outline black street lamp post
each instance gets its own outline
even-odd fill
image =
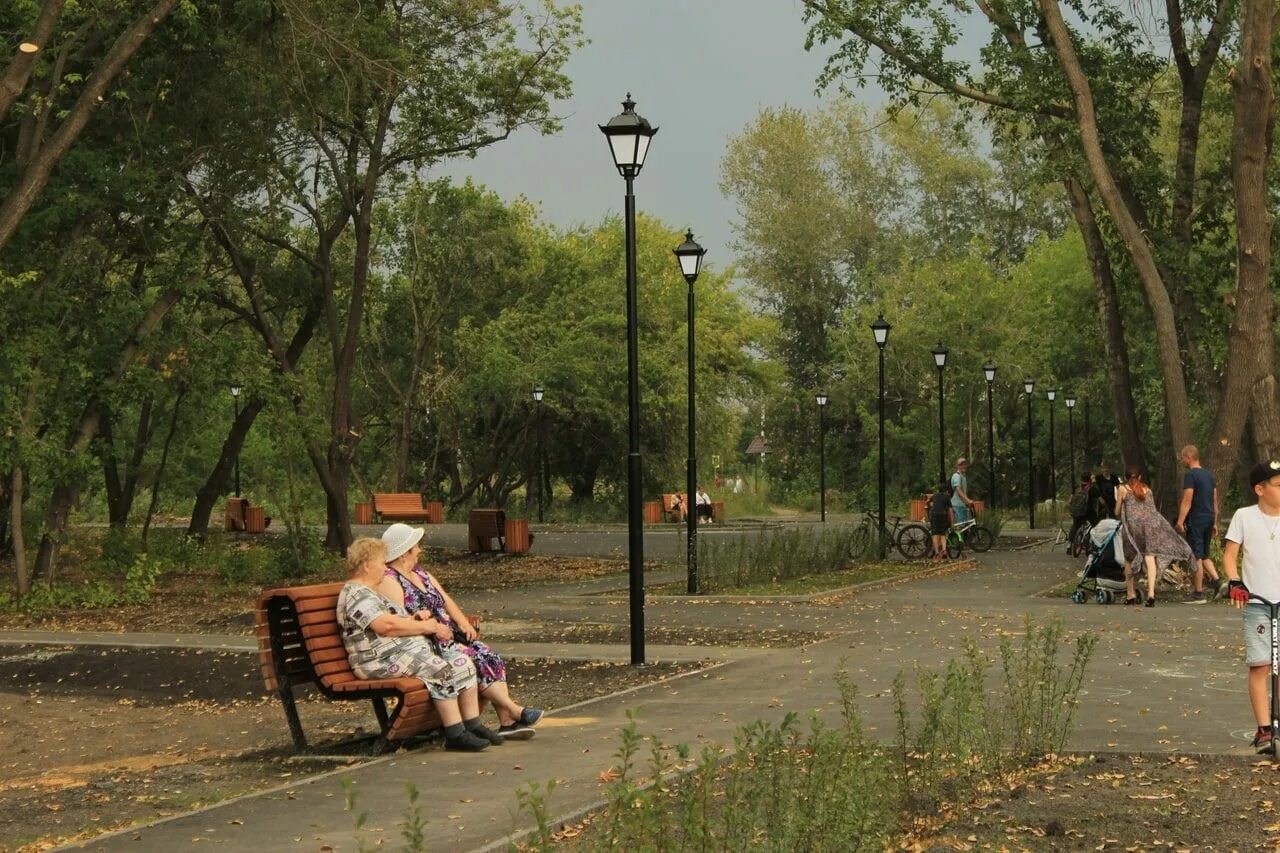
[[[536,477],[537,485],[537,497],[538,523],[544,523],[544,473],[542,425],[542,404],[544,396],[544,389],[540,386],[535,386],[532,391],[532,396],[536,406],[536,416],[535,427],[536,431],[537,469]]]
[[[932,352],[938,374],[939,428],[939,471],[938,484],[946,479],[945,444],[945,418],[944,395],[944,370],[949,350],[939,342]]]
[[[820,480],[819,486],[820,494],[820,504],[821,522],[826,523],[826,499],[825,476],[825,411],[829,398],[825,393],[818,393],[815,398],[819,412],[819,422]]]
[[[891,326],[881,314],[871,327],[878,350],[879,373],[878,396],[878,511],[879,515],[878,556],[882,561],[886,556],[887,527],[885,519],[886,511],[885,419],[885,349]]]
[[[1065,404],[1068,410],[1069,420],[1069,442],[1070,464],[1070,477],[1069,488],[1073,490],[1076,488],[1076,475],[1074,441],[1074,422],[1073,415],[1077,400],[1076,396],[1072,393],[1068,392],[1065,398]]]
[[[229,390],[233,400],[233,426],[238,420],[239,411],[238,404],[238,399],[242,390],[241,385],[232,385]],[[235,457],[234,470],[234,480],[235,496],[240,498],[240,454],[238,450]]]
[[[636,251],[636,217],[633,181],[642,169],[652,138],[659,130],[633,111],[635,104],[628,93],[622,112],[599,127],[607,139],[615,165],[625,182],[624,210],[625,230],[628,378],[628,508],[629,596],[631,664],[638,665],[645,663],[642,486],[642,470],[640,450],[640,423]]]
[[[996,505],[996,465],[994,453],[993,389],[997,368],[994,364],[989,362],[982,367],[987,386],[988,431],[988,452],[989,482],[988,509],[994,509]]]
[[[697,564],[697,551],[696,456],[695,403],[695,291],[694,287],[706,250],[694,241],[692,231],[688,229],[685,241],[673,250],[688,285],[687,306],[688,327],[687,362],[688,442],[686,514],[687,538],[687,593],[693,595],[698,593]]]
[[[1049,389],[1046,393],[1048,402],[1050,434],[1049,439],[1049,451],[1051,498],[1056,508],[1058,496],[1056,481],[1056,459],[1055,436],[1055,405],[1057,389]]]
[[[1024,382],[1024,388],[1027,400],[1027,452],[1028,474],[1028,506],[1029,516],[1028,521],[1029,529],[1035,529],[1035,482],[1033,448],[1033,411],[1032,404],[1034,389],[1034,381],[1027,378]]]

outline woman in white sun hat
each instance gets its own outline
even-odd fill
[[[377,590],[384,596],[418,618],[437,628],[435,639],[442,650],[459,649],[472,659],[476,669],[481,695],[493,704],[499,716],[499,734],[508,739],[526,739],[534,736],[534,727],[544,714],[541,710],[522,706],[512,699],[507,688],[505,663],[500,656],[478,638],[478,633],[463,612],[438,581],[419,564],[420,544],[425,530],[400,523],[390,525],[381,537],[387,548],[387,571]]]
[[[355,540],[347,550],[346,564],[350,580],[342,589],[338,597],[336,612],[350,666],[357,677],[363,679],[418,678],[424,683],[440,716],[448,750],[478,751],[503,742],[502,737],[484,727],[479,718],[476,671],[469,658],[456,650],[444,653],[430,641],[431,627],[410,615],[375,590],[385,571],[386,546],[379,540],[368,537]]]

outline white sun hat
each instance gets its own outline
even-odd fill
[[[381,539],[387,548],[386,559],[388,563],[396,559],[407,552],[423,538],[425,532],[423,528],[415,528],[403,523],[396,523],[387,528],[383,533]]]

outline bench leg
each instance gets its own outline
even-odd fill
[[[307,742],[301,723],[288,674],[287,665],[282,643],[279,639],[281,633],[279,612],[274,608],[270,608],[267,615],[269,625],[273,664],[277,685],[277,693],[282,703],[296,752],[304,752],[307,748]]]
[[[376,697],[371,700],[375,715],[377,719],[384,739],[390,728],[391,722],[388,713],[384,697]]]

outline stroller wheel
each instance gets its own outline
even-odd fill
[[[1100,589],[1096,591],[1095,599],[1098,604],[1107,604],[1109,599],[1108,591],[1103,589]]]
[[[1079,604],[1083,604],[1086,598],[1085,594],[1082,590],[1077,589],[1073,593],[1071,597],[1074,603]]]

